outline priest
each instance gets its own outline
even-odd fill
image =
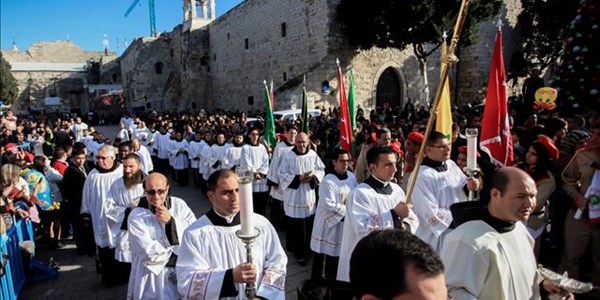
[[[240,168],[248,168],[252,170],[254,174],[253,187],[253,205],[255,212],[264,216],[265,216],[269,192],[269,189],[266,178],[269,167],[269,155],[266,146],[263,144],[259,143],[259,133],[258,129],[254,128],[250,130],[248,135],[249,143],[243,146],[241,151],[240,164]]]
[[[271,206],[271,217],[270,219],[277,228],[282,223],[284,215],[283,208],[283,192],[279,184],[279,179],[278,175],[279,166],[283,158],[294,146],[295,139],[298,132],[296,128],[290,126],[287,130],[285,137],[282,141],[278,143],[273,152],[272,158],[269,169],[267,173],[267,183],[270,187],[270,195],[272,199]]]
[[[261,215],[253,214],[253,223],[260,234],[252,245],[253,263],[247,263],[245,244],[236,235],[236,231],[240,230],[240,206],[238,190],[239,186],[236,175],[232,170],[222,169],[210,175],[208,182],[208,197],[213,207],[208,213],[199,219],[186,230],[182,238],[177,265],[177,283],[179,291],[185,299],[216,299],[230,297],[229,299],[246,299],[244,292],[246,283],[256,282],[256,295],[261,298],[274,300],[285,299],[285,284],[287,257],[281,246],[276,232],[268,220]]]
[[[145,197],[141,198],[137,207],[132,210],[130,216],[126,221],[131,245],[132,263],[132,268],[127,291],[127,299],[145,299],[162,300],[179,299],[175,276],[175,268],[178,258],[180,241],[185,229],[196,220],[195,216],[184,200],[169,195],[169,185],[166,177],[159,173],[153,173],[148,176],[144,183]]]
[[[399,228],[414,233],[419,225],[417,217],[405,202],[405,195],[400,186],[392,182],[396,170],[397,162],[395,152],[388,146],[372,146],[365,155],[369,169],[369,177],[351,191],[348,197],[341,244],[340,257],[337,275],[337,280],[349,282],[349,266],[351,254],[359,240],[374,230],[393,228]]]

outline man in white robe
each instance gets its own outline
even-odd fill
[[[287,258],[275,230],[266,218],[257,214],[252,214],[252,223],[260,233],[252,245],[253,263],[247,263],[245,245],[235,232],[241,229],[239,211],[240,207],[238,190],[239,186],[236,175],[232,170],[222,169],[212,174],[208,181],[208,197],[214,208],[199,219],[186,230],[182,240],[177,263],[177,283],[179,291],[185,299],[205,299],[209,300],[230,297],[227,299],[248,299],[244,294],[246,283],[255,282],[256,296],[272,300],[285,299],[285,283]]]
[[[225,168],[224,158],[227,150],[232,145],[225,143],[226,139],[224,133],[220,133],[216,135],[215,144],[211,145],[210,151],[206,151],[206,158],[207,168],[203,175],[206,181],[210,175],[221,168]]]
[[[124,220],[127,219],[132,208],[136,207],[144,192],[143,186],[144,174],[141,170],[141,162],[139,156],[135,154],[128,154],[123,161],[123,177],[113,182],[108,193],[106,215],[109,226],[109,231],[113,238],[110,246],[115,249],[115,259],[124,263],[131,263],[131,258],[129,238],[126,226],[123,226]]]
[[[361,183],[366,180],[369,176],[370,172],[366,158],[367,153],[370,148],[378,146],[389,146],[392,140],[391,135],[391,131],[387,128],[384,127],[377,130],[375,143],[371,144],[364,143],[361,148],[359,155],[356,162],[355,173],[356,178],[358,183]]]
[[[266,146],[259,142],[259,130],[255,128],[250,130],[249,135],[249,143],[242,147],[240,162],[240,168],[248,168],[252,170],[254,174],[253,189],[253,206],[255,212],[264,216],[266,215],[266,207],[269,193],[269,189],[266,178],[269,167],[269,155]]]
[[[131,140],[131,147],[132,151],[138,155],[140,159],[140,168],[145,174],[149,174],[153,171],[154,167],[150,153],[146,146],[145,146],[141,144],[139,139],[136,138]]]
[[[157,152],[157,157],[155,166],[155,170],[163,175],[168,176],[170,171],[169,158],[169,154],[171,139],[170,135],[164,126],[160,126],[159,132],[155,133],[155,148]]]
[[[223,168],[235,170],[240,164],[240,160],[242,151],[242,147],[244,146],[244,137],[242,133],[238,133],[234,135],[233,142],[232,146],[227,148],[223,161]]]
[[[426,154],[419,171],[412,197],[413,201],[413,210],[419,219],[420,225],[417,231],[416,235],[439,252],[443,242],[443,238],[448,232],[453,219],[450,210],[450,206],[455,203],[467,201],[468,197],[464,188],[475,192],[479,190],[481,186],[479,179],[469,179],[456,165],[450,158],[451,147],[448,140],[441,132],[433,131],[426,142]]]
[[[96,158],[98,162],[95,169],[88,174],[83,187],[81,213],[86,215],[91,218],[95,242],[98,247],[98,254],[102,270],[102,280],[105,286],[113,286],[123,283],[117,274],[118,270],[113,267],[115,260],[114,248],[110,248],[112,241],[106,216],[106,201],[108,194],[110,188],[115,181],[122,177],[123,172],[122,165],[115,161],[116,155],[113,147],[109,145],[105,145],[99,148]]]
[[[281,161],[285,156],[294,146],[295,139],[298,131],[295,127],[288,127],[286,134],[285,139],[278,143],[273,152],[270,167],[267,173],[267,183],[270,187],[270,195],[272,199],[271,206],[271,213],[270,220],[277,228],[282,225],[284,216],[283,205],[283,191],[279,184],[279,176],[278,172]]]
[[[179,186],[187,186],[189,179],[189,167],[188,150],[189,144],[187,140],[183,139],[183,134],[179,131],[175,131],[175,139],[170,142],[169,154],[171,158],[171,167],[175,170],[176,174],[175,179]]]
[[[83,131],[88,129],[88,125],[85,123],[81,121],[83,120],[79,117],[78,116],[75,120],[74,124],[71,126],[71,130],[74,134],[75,136],[75,142],[79,142],[81,139],[83,135]]]
[[[348,170],[350,159],[349,153],[343,149],[337,149],[334,154],[333,169],[329,170],[319,186],[319,200],[316,211],[310,245],[315,254],[313,257],[313,265],[311,278],[324,278],[330,280],[335,280],[337,272],[342,236],[343,222],[346,212],[346,200],[349,193],[357,184],[354,174]]]
[[[534,241],[521,221],[526,221],[535,207],[537,190],[534,180],[523,171],[516,168],[508,167],[498,170],[493,179],[490,202],[487,208],[482,209],[482,214],[478,220],[469,221],[460,225],[447,235],[441,253],[441,258],[446,268],[445,273],[449,294],[456,299],[540,299],[539,288],[540,283],[548,292],[566,294],[547,280],[543,280],[537,271],[536,262],[533,251]]]
[[[200,188],[200,174],[201,158],[202,152],[207,150],[208,146],[204,140],[202,140],[202,133],[199,131],[195,133],[194,138],[189,144],[188,151],[188,157],[190,162],[190,166],[192,177],[193,183],[196,188]]]
[[[349,266],[351,254],[359,240],[374,230],[378,230],[390,228],[399,228],[414,233],[419,226],[418,218],[405,202],[405,194],[398,184],[391,182],[397,170],[397,164],[396,155],[389,146],[377,146],[369,149],[366,155],[370,175],[365,181],[354,188],[348,196],[343,231],[337,280],[349,282]]]
[[[279,174],[280,184],[283,190],[284,210],[285,214],[286,234],[286,244],[287,250],[293,253],[299,264],[306,264],[308,256],[310,255],[310,240],[316,207],[316,195],[315,190],[322,179],[324,175],[325,166],[315,151],[309,149],[309,139],[307,134],[302,132],[297,135],[294,148],[286,154],[279,167]]]
[[[192,211],[182,199],[169,195],[169,185],[166,177],[159,173],[154,173],[149,175],[144,184],[145,196],[140,201],[137,208],[133,209],[127,221],[127,225],[131,245],[132,261],[132,267],[127,294],[127,299],[140,299],[163,300],[180,299],[175,278],[175,266],[178,259],[180,241],[185,229],[196,220]]]

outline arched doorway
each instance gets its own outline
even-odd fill
[[[388,103],[391,107],[402,106],[402,92],[401,81],[399,76],[393,67],[387,67],[380,76],[377,83],[376,94],[376,107],[383,107],[384,103]]]

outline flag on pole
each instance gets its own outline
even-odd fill
[[[303,80],[302,95],[302,107],[301,114],[302,122],[301,131],[307,134],[308,135],[310,134],[309,129],[309,124],[308,113],[307,94],[305,85],[306,83],[306,78],[305,75]]]
[[[275,147],[276,143],[275,134],[275,130],[273,113],[272,102],[273,102],[272,97],[272,87],[270,92],[265,79],[263,82],[264,87],[265,101],[265,123],[266,121],[265,127],[264,140],[271,148]]]
[[[338,59],[336,59],[338,80],[339,84],[339,101],[340,109],[339,118],[340,122],[339,126],[340,134],[340,140],[341,148],[345,149],[351,155],[353,154],[352,147],[352,127],[349,110],[342,70]]]
[[[452,117],[450,100],[449,79],[447,79],[443,87],[441,96],[440,101],[437,108],[436,125],[436,131],[437,131],[445,135],[448,140],[451,141],[452,129]],[[441,56],[442,66],[446,56],[446,32],[444,32],[441,52]]]
[[[359,153],[358,152],[356,143],[356,139],[354,139],[354,135],[356,131],[356,116],[355,97],[354,78],[354,74],[353,70],[350,70],[350,80],[348,92],[348,106],[350,115],[351,125],[351,133],[353,138],[352,141],[352,152],[350,152],[353,157],[358,157]]]
[[[351,125],[352,132],[354,133],[356,129],[356,117],[355,96],[354,78],[354,74],[353,70],[350,70],[350,80],[348,92],[348,106],[350,115]]]
[[[270,99],[271,109],[273,112],[274,108],[274,101],[275,101],[273,85],[273,79],[271,79],[270,84]]]
[[[513,159],[513,144],[509,124],[509,119],[507,107],[506,78],[502,50],[502,33],[500,27],[499,29],[496,38],[488,81],[487,92],[481,130],[480,144],[483,151],[487,152],[490,156],[492,163],[499,166],[511,166]]]

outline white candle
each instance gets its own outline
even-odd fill
[[[253,215],[253,208],[252,185],[251,181],[247,183],[240,183],[239,188],[240,212],[241,230],[241,234],[245,236],[250,236],[254,234]]]
[[[477,142],[478,130],[475,128],[467,128],[466,130],[467,142],[467,169],[472,171],[477,169]]]

